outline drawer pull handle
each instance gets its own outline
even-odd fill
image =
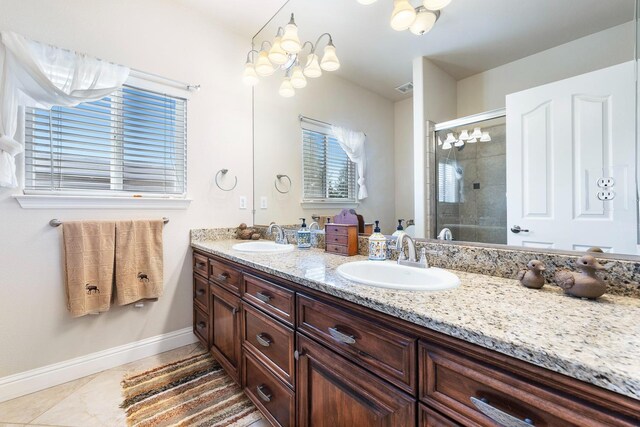
[[[258,292],[255,294],[256,298],[265,303],[269,304],[272,297],[262,292]]]
[[[257,335],[256,334],[256,339],[260,345],[261,345],[264,347],[268,347],[271,345],[272,341],[266,334],[261,333]]]
[[[261,385],[256,387],[256,391],[261,400],[265,402],[270,402],[271,400],[272,395],[269,391],[267,387],[263,385]]]
[[[198,289],[197,291],[197,295],[201,296],[205,294],[206,290],[205,292],[205,289]]]
[[[206,327],[206,323],[203,321],[199,321],[201,322],[198,322],[196,326],[200,330],[204,329]]]
[[[503,427],[526,427],[535,426],[532,420],[528,418],[522,420],[513,416],[490,405],[487,398],[482,398],[470,397],[471,401],[479,411]]]
[[[218,275],[218,280],[221,281],[225,281],[229,279],[230,278],[230,274],[226,272],[222,273],[223,274]]]
[[[206,263],[204,262],[196,262],[195,265],[197,268],[202,268],[206,267]]]
[[[346,333],[341,332],[336,328],[338,327],[329,327],[328,329],[330,334],[336,341],[341,342],[347,344],[355,344],[356,340],[354,336],[345,334]]]

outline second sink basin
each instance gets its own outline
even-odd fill
[[[421,268],[402,266],[392,261],[357,261],[343,264],[337,268],[337,273],[345,279],[364,284],[384,288],[402,290],[437,291],[455,288],[459,286],[460,282],[459,278],[454,274],[439,268]]]
[[[294,245],[288,244],[276,244],[275,242],[267,241],[250,241],[252,242],[239,243],[232,246],[232,249],[242,252],[255,253],[281,253],[290,252],[294,250]]]

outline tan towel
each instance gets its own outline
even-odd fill
[[[115,236],[115,222],[79,221],[72,221],[63,223],[63,235],[65,259],[66,291],[69,311],[73,317],[77,317],[92,313],[106,312],[110,307],[114,276]]]
[[[116,221],[116,269],[115,276],[117,305],[124,305],[145,299],[156,299],[163,294],[163,241],[162,237],[163,225],[163,220]]]

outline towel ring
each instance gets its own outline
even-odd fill
[[[231,191],[235,189],[238,181],[237,176],[234,177],[235,181],[232,187],[228,189],[223,188],[218,181],[219,176],[221,175],[225,175],[228,173],[228,169],[221,169],[216,173],[215,178],[215,183],[217,187],[223,191]]]
[[[292,182],[289,176],[284,174],[280,174],[276,175],[276,180],[274,181],[274,185],[277,191],[282,194],[287,194],[291,190]],[[286,178],[289,182],[289,187],[290,188],[285,191],[280,190],[279,186],[278,188],[278,183],[282,178]]]

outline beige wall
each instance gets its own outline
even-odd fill
[[[403,219],[407,220],[414,219],[413,170],[413,98],[409,98],[394,103],[394,111],[395,115],[394,126],[395,131],[394,142],[395,171],[397,171],[395,182],[395,215],[396,219]]]
[[[283,98],[277,93],[282,78],[279,74],[264,79],[254,88],[255,116],[255,199],[257,224],[267,224],[274,221],[280,224],[297,224],[300,217],[306,217],[309,223],[312,214],[332,215],[340,211],[342,205],[323,209],[316,206],[302,206],[302,163],[301,127],[298,118],[299,114],[329,123],[365,132],[367,136],[365,144],[367,164],[366,180],[369,197],[359,202],[357,206],[351,206],[369,222],[380,220],[384,232],[391,232],[394,228],[395,203],[394,156],[394,102],[328,72],[324,72],[320,78],[308,80],[307,87],[296,91],[296,95],[291,98]],[[276,174],[288,174],[293,182],[292,190],[287,194],[279,194],[273,186]],[[260,209],[260,197],[267,197],[268,209]]]
[[[251,204],[251,91],[241,83],[242,61],[251,41],[220,28],[210,21],[170,0],[64,0],[48,1],[26,0],[0,0],[0,29],[15,31],[37,40],[80,51],[142,70],[202,85],[202,90],[192,96],[188,111],[188,196],[194,200],[188,210],[78,210],[60,209],[24,210],[11,196],[16,190],[0,190],[0,377],[188,327],[192,323],[191,277],[189,229],[219,226],[232,226],[242,221],[251,222],[251,206],[245,211],[238,210],[238,196],[245,195]],[[73,319],[67,313],[64,297],[60,230],[47,225],[49,220],[137,218],[169,216],[170,222],[165,229],[165,294],[157,303],[150,303],[141,309],[114,307],[109,313]],[[213,184],[214,173],[223,167],[238,175],[238,187],[233,193],[222,193]]]
[[[462,117],[486,111],[505,107],[505,95],[512,93],[632,60],[634,56],[635,23],[632,21],[558,46],[464,79],[457,82],[457,117]]]

